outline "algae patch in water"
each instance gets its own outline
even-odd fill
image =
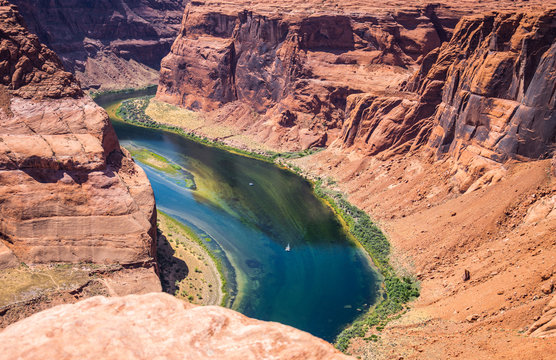
[[[127,149],[135,160],[154,169],[162,172],[176,180],[177,180],[178,184],[195,191],[197,188],[193,174],[184,169],[179,165],[173,163],[164,157],[147,149],[132,147],[130,145]]]

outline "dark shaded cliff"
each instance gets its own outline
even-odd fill
[[[178,31],[186,0],[166,0],[160,1],[138,0],[111,0],[89,1],[63,0],[52,1],[46,0],[33,1],[25,0],[12,0],[18,6],[31,32],[39,35],[39,40],[55,51],[61,58],[67,71],[74,72],[84,88],[104,89],[134,87],[156,83],[161,58],[168,53]]]

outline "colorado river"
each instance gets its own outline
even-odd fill
[[[374,303],[378,285],[377,276],[363,250],[351,241],[330,208],[314,196],[310,184],[299,176],[269,163],[234,154],[221,149],[197,143],[171,132],[134,126],[112,119],[122,146],[135,151],[147,151],[165,159],[191,177],[195,187],[188,186],[179,177],[140,162],[141,167],[146,171],[153,188],[158,208],[192,228],[210,243],[214,241],[213,247],[227,268],[226,276],[232,288],[231,308],[253,318],[274,321],[293,326],[330,341],[347,325]]]

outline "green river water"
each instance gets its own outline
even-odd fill
[[[231,297],[229,307],[253,318],[275,321],[307,331],[331,342],[341,330],[365,311],[374,303],[379,284],[377,275],[364,251],[351,240],[330,208],[313,195],[310,183],[289,171],[284,170],[270,163],[234,154],[218,148],[204,145],[167,131],[139,127],[111,119],[122,146],[137,151],[147,150],[164,158],[181,171],[168,173],[139,162],[147,174],[152,185],[158,208],[178,220],[194,229],[222,261]],[[98,103],[105,107],[112,106],[122,99],[122,95]],[[291,250],[284,250],[289,245]]]

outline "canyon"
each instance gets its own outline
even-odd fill
[[[417,137],[418,124],[433,115],[440,100],[441,86],[446,79],[440,65],[449,66],[449,59],[435,67],[430,75],[440,77],[426,81],[420,78],[410,79],[415,71],[423,72],[436,61],[431,50],[436,49],[450,38],[460,18],[477,10],[470,3],[454,6],[443,4],[421,6],[370,5],[354,4],[354,8],[329,1],[307,10],[297,1],[274,5],[269,2],[246,2],[223,3],[214,0],[187,6],[181,29],[169,55],[163,59],[157,99],[195,110],[211,111],[211,121],[238,126],[261,142],[282,150],[296,150],[329,145],[342,136],[347,147],[352,145],[357,120],[349,119],[349,110],[367,110],[392,120],[382,122],[369,136],[369,156],[388,150],[393,151]],[[526,70],[531,77],[538,61],[536,54]],[[492,67],[499,65],[509,67],[510,59],[498,64],[496,59],[489,59]],[[468,29],[461,29],[457,39],[466,40]],[[517,5],[513,2],[502,3],[500,9]],[[452,49],[450,57],[463,56]],[[544,41],[550,44],[551,34],[546,34]],[[541,48],[547,44],[530,44]],[[509,45],[501,41],[500,47]]]
[[[198,307],[162,293],[157,260],[157,234],[155,198],[147,176],[120,144],[106,112],[84,93],[73,75],[65,71],[59,58],[24,27],[22,18],[15,6],[4,0],[0,0],[0,51],[1,56],[0,115],[0,296],[1,359],[48,357],[111,358],[145,358],[166,353],[169,358],[192,356],[227,358],[256,358],[272,356],[287,358],[341,359],[348,358],[330,344],[307,333],[280,324],[253,320],[234,311],[218,307]],[[19,326],[37,332],[24,337],[30,341],[24,346]],[[136,329],[127,339],[116,334],[126,328]],[[85,331],[90,342],[85,344],[78,329]]]
[[[169,55],[163,59],[156,100],[203,112],[202,121],[184,129],[236,147],[280,151],[294,151],[323,146],[325,150],[289,162],[313,179],[330,179],[333,188],[347,194],[349,200],[370,214],[387,234],[394,249],[393,258],[400,273],[413,274],[421,281],[421,296],[400,319],[379,330],[370,329],[365,336],[379,335],[378,343],[354,340],[348,352],[366,358],[511,358],[518,354],[523,359],[552,358],[556,350],[553,334],[556,213],[556,191],[554,149],[556,134],[555,97],[556,79],[555,64],[556,4],[496,2],[497,12],[492,12],[487,2],[466,2],[423,7],[404,3],[405,8],[363,4],[326,2],[318,4],[256,2],[227,3],[207,1],[187,7],[182,27]],[[230,128],[225,137],[213,128]]]
[[[96,17],[106,26],[97,34],[98,24],[91,20],[77,26],[60,18],[73,19],[82,8],[73,9],[68,3],[49,15],[50,7],[16,0],[30,28],[61,56],[62,60],[25,30],[14,6],[0,0],[1,39],[0,154],[0,268],[14,268],[20,264],[89,263],[107,266],[78,291],[58,288],[47,301],[26,300],[1,310],[4,326],[41,309],[95,295],[122,295],[160,290],[154,248],[156,242],[154,200],[147,178],[119,143],[105,113],[85,95],[70,69],[87,89],[141,86],[153,83],[161,56],[159,85],[154,103],[168,103],[197,112],[198,125],[183,129],[240,148],[285,152],[324,147],[314,154],[287,161],[313,180],[322,179],[371,216],[386,233],[392,246],[391,261],[399,274],[419,279],[421,296],[388,325],[368,327],[363,337],[353,339],[347,353],[366,359],[500,359],[504,358],[549,359],[556,357],[555,319],[556,227],[556,41],[556,4],[552,1],[441,1],[426,5],[412,2],[324,1],[215,1],[103,2],[95,10],[124,9],[127,16]],[[188,318],[181,324],[158,318],[159,331],[186,333],[182,326],[200,332],[205,343],[226,345],[239,339],[233,334],[261,326],[235,348],[219,349],[218,357],[233,357],[251,350],[250,356],[338,358],[344,357],[310,335],[278,325],[255,322],[226,309],[195,307],[158,294],[109,299],[96,297],[74,305],[63,305],[13,325],[0,333],[1,343],[15,342],[24,328],[30,339],[59,334],[64,320],[74,325],[89,320],[104,341],[103,333],[128,324],[124,314],[109,330],[90,318],[110,311],[132,313],[145,330],[153,327],[145,312]],[[73,336],[67,333],[38,347],[32,344],[8,351],[48,351],[61,355],[60,343]],[[136,358],[143,358],[130,340],[121,339]],[[212,357],[196,348],[176,344],[183,351]],[[60,37],[67,26],[78,35],[70,40]],[[225,137],[210,128],[229,129]]]

